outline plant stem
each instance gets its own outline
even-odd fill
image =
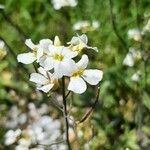
[[[66,138],[66,142],[68,146],[68,150],[71,150],[71,147],[69,139],[69,129],[68,116],[67,109],[66,98],[67,98],[65,94],[65,78],[63,75],[62,80],[62,90],[63,104],[63,111],[65,124],[65,128]]]
[[[113,12],[113,5],[112,0],[109,0],[109,4],[110,16],[111,21],[113,30],[114,30],[114,32],[117,37],[120,41],[122,45],[126,50],[127,52],[128,50],[128,46],[126,42],[121,36],[118,31],[117,27],[116,26],[115,20]]]

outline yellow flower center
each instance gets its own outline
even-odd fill
[[[77,71],[72,74],[72,77],[75,77],[83,75],[83,70],[79,70]]]
[[[60,54],[57,53],[53,55],[53,57],[55,60],[62,61],[64,58],[64,56]]]

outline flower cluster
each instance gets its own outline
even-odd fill
[[[128,38],[131,39],[136,40],[134,41],[141,42],[143,40],[143,36],[146,34],[149,34],[150,30],[150,18],[147,22],[147,24],[141,29],[137,28],[133,28],[128,30]]]
[[[58,36],[55,37],[54,42],[49,39],[44,39],[40,40],[38,44],[36,45],[32,43],[31,39],[27,39],[25,43],[31,50],[31,52],[20,54],[19,54],[17,58],[19,63],[20,62],[25,64],[29,64],[34,62],[35,61],[39,64],[38,73],[32,73],[30,77],[30,81],[35,82],[37,86],[37,89],[43,91],[47,93],[48,92],[53,88],[54,89],[58,86],[59,80],[60,79],[64,76],[70,77],[70,81],[68,86],[68,90],[75,92],[80,94],[86,91],[87,87],[86,82],[92,85],[96,85],[97,84],[101,81],[103,74],[104,73],[100,70],[94,69],[86,69],[89,61],[87,54],[83,54],[80,60],[76,63],[73,59],[74,58],[84,49],[89,49],[93,50],[97,52],[99,50],[95,47],[91,47],[87,45],[88,41],[88,37],[84,34],[80,36],[79,35],[72,37],[71,41],[67,43],[69,45],[67,46],[63,46]]]
[[[12,107],[9,111],[8,116],[9,122],[6,123],[6,126],[9,130],[6,132],[4,140],[4,144],[7,146],[11,147],[15,146],[15,150],[28,150],[33,148],[34,149],[39,150],[43,150],[46,148],[45,147],[41,145],[49,145],[63,139],[63,136],[61,130],[61,124],[60,120],[56,119],[53,119],[53,118],[49,116],[49,112],[48,107],[46,104],[41,105],[40,107],[36,107],[34,103],[29,103],[28,106],[28,110],[26,113],[22,111],[19,107],[15,106]],[[57,149],[64,150],[66,149],[66,145],[63,143],[58,144],[60,145],[52,145],[50,148],[53,150]],[[23,122],[21,121],[20,123],[20,120],[24,120]],[[22,117],[22,116],[26,116],[27,117]]]

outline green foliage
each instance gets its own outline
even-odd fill
[[[150,131],[149,124],[150,120],[149,116],[150,108],[150,71],[149,67],[150,63],[149,59],[150,55],[150,38],[149,33],[145,34],[140,42],[128,38],[127,33],[129,29],[139,27],[141,30],[147,23],[148,19],[150,19],[150,11],[149,13],[150,4],[149,0],[144,0],[138,1],[138,8],[136,7],[135,0],[113,1],[113,14],[115,21],[117,31],[126,43],[128,49],[126,49],[116,35],[111,24],[109,0],[78,0],[78,4],[75,8],[65,7],[59,10],[55,10],[50,0],[0,0],[0,4],[4,4],[5,8],[4,10],[0,10],[0,37],[4,39],[7,44],[6,46],[7,54],[4,58],[0,59],[0,105],[7,107],[1,112],[2,107],[0,106],[0,115],[3,119],[6,115],[6,111],[13,105],[16,105],[20,99],[25,99],[26,102],[31,101],[38,104],[48,102],[46,95],[42,96],[36,91],[34,86],[28,81],[29,77],[28,71],[33,73],[34,69],[32,65],[27,66],[19,65],[16,61],[17,54],[24,52],[28,50],[24,43],[26,38],[31,38],[34,42],[38,42],[41,38],[48,38],[53,39],[55,35],[59,35],[62,41],[69,41],[76,31],[73,31],[72,27],[77,21],[84,20],[96,20],[100,22],[100,28],[94,31],[90,31],[86,33],[88,35],[90,45],[98,46],[99,54],[86,51],[86,52],[92,60],[92,62],[89,66],[93,66],[104,71],[104,77],[100,85],[101,89],[99,102],[90,120],[91,124],[87,124],[84,128],[89,128],[93,125],[93,131],[92,136],[87,138],[83,137],[81,141],[82,145],[81,146],[84,150],[84,143],[88,143],[90,140],[90,149],[94,150],[98,149],[105,150],[132,150],[143,149],[148,150],[150,146],[150,142],[144,143],[144,139],[148,139]],[[80,118],[93,103],[93,100],[95,96],[95,87],[93,87],[88,89],[88,91],[82,95],[74,95],[73,107],[77,110],[73,114],[78,121]],[[134,67],[127,67],[123,65],[123,61],[128,51],[129,47],[133,47],[142,53],[142,59],[136,60]],[[137,82],[132,81],[131,76],[140,69],[141,75],[140,80]],[[0,125],[0,142],[3,142],[5,130],[2,122]],[[83,32],[79,31],[77,32],[80,34]],[[11,54],[13,50],[15,54]],[[144,135],[140,138],[140,134]],[[82,131],[86,134],[87,131]]]

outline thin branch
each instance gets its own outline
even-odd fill
[[[65,142],[66,141],[62,140],[60,141],[54,142],[48,145],[44,144],[37,143],[37,145],[48,147],[58,144]]]
[[[58,108],[62,113],[63,111],[63,109],[56,103],[54,99],[50,98],[53,100],[51,101],[54,106]]]
[[[68,91],[68,92],[65,97],[65,101],[69,95],[71,92],[72,91]]]
[[[114,31],[115,34],[120,41],[123,46],[126,50],[127,52],[128,50],[128,46],[124,39],[122,38],[117,29],[114,16],[113,11],[113,5],[112,0],[109,0],[110,14],[111,24],[112,22],[112,27]]]
[[[68,119],[67,106],[66,101],[65,97],[66,99],[65,90],[65,78],[63,75],[62,80],[62,90],[63,104],[63,111],[65,123],[65,128],[66,138],[66,142],[68,146],[68,149],[71,150],[71,147],[69,139],[69,124]]]
[[[94,110],[98,101],[100,92],[100,87],[98,87],[95,101],[93,105],[85,114],[79,122],[76,122],[79,124],[84,122],[90,115]]]

